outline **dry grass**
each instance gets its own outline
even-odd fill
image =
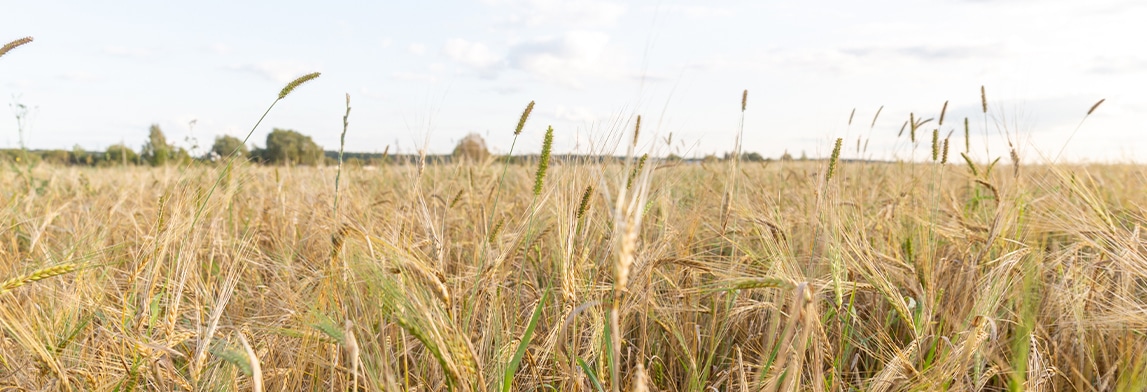
[[[1144,168],[1136,166],[1029,166],[1018,176],[950,165],[837,163],[827,182],[828,162],[748,164],[736,173],[739,185],[723,207],[727,171],[686,164],[654,171],[651,160],[626,190],[633,168],[620,164],[550,164],[540,196],[534,197],[535,166],[509,166],[501,192],[500,230],[485,230],[503,166],[492,162],[428,167],[388,166],[376,171],[343,170],[340,216],[333,216],[335,169],[236,166],[208,200],[218,167],[87,169],[39,166],[31,173],[47,185],[30,190],[15,172],[1,174],[0,289],[0,388],[95,390],[125,389],[402,390],[497,390],[543,294],[552,289],[513,376],[512,390],[646,389],[651,390],[1005,390],[1139,390],[1146,384],[1147,250],[1142,246]],[[732,222],[723,231],[724,207]]]

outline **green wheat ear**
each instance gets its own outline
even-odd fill
[[[29,43],[33,41],[33,38],[29,36],[30,37],[24,37],[13,41],[6,44],[0,48],[0,57],[2,57],[10,51],[15,48]]]
[[[314,79],[318,78],[321,74],[320,72],[314,72],[302,76],[294,80],[289,83],[281,90],[279,94],[278,99],[283,99],[299,86],[305,83]]]
[[[553,129],[552,126],[548,127],[548,128],[544,138],[541,154],[538,164],[533,191],[535,196],[540,195],[547,169],[548,169],[552,146],[553,138]]]

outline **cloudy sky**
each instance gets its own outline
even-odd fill
[[[353,99],[347,150],[410,152],[425,145],[431,152],[448,152],[464,134],[479,132],[495,150],[507,150],[521,109],[532,99],[538,104],[517,149],[536,152],[546,125],[556,129],[556,149],[563,152],[598,150],[637,114],[643,115],[642,146],[692,157],[731,150],[740,121],[741,90],[750,90],[744,125],[744,149],[767,155],[826,155],[834,138],[845,137],[846,155],[854,157],[857,137],[869,138],[868,158],[912,157],[912,147],[896,134],[910,113],[934,118],[945,101],[951,101],[942,134],[953,132],[953,147],[963,151],[963,117],[972,119],[972,155],[979,159],[1004,155],[1005,133],[1029,160],[1057,155],[1093,102],[1108,99],[1079,129],[1063,156],[1092,161],[1147,160],[1147,56],[1138,37],[1147,36],[1147,4],[1141,1],[903,0],[784,2],[714,0],[710,1],[498,0],[422,2],[323,2],[145,1],[73,2],[44,0],[6,3],[0,19],[0,42],[33,35],[36,41],[0,58],[0,99],[33,107],[26,137],[29,148],[102,148],[122,141],[137,147],[144,142],[149,124],[158,123],[173,141],[186,147],[190,136],[206,147],[217,134],[245,135],[285,82],[313,70],[324,74],[279,104],[250,140],[259,145],[273,126],[306,132],[327,149],[337,148],[346,92]],[[19,145],[16,122],[7,111],[0,118],[0,149]],[[980,111],[980,85],[986,86],[990,107],[987,119]],[[885,107],[871,130],[873,114]],[[926,139],[915,156],[925,156]]]

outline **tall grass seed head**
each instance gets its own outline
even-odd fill
[[[542,190],[544,180],[549,164],[553,139],[553,129],[551,125],[547,130],[544,139],[540,158],[538,164],[533,191],[535,196],[539,196]]]
[[[641,117],[639,114],[636,119],[636,123],[635,128],[633,139],[633,146],[636,146],[638,141],[640,131],[641,127]]]
[[[318,78],[322,74],[319,72],[313,72],[302,76],[290,82],[281,90],[279,94],[278,99],[283,99],[291,93],[295,89],[301,85],[314,79]]]
[[[932,149],[932,160],[935,161],[939,159],[939,130],[934,128],[932,135],[932,141],[931,145]]]
[[[588,210],[590,201],[593,193],[594,187],[591,185],[586,187],[581,199],[579,205],[576,215],[576,218],[580,220],[585,214]]]
[[[986,97],[986,90],[984,86],[982,84],[981,89],[981,97],[982,111],[983,113],[987,113],[988,109]]]
[[[832,154],[830,158],[828,170],[827,169],[825,180],[826,182],[831,179],[833,175],[838,162],[843,140],[842,138],[837,138],[835,144]]]
[[[939,119],[938,126],[942,126],[943,125],[949,101],[945,101],[943,105],[941,113]]]
[[[33,38],[29,36],[18,39],[8,43],[0,47],[0,57],[2,57],[10,51],[18,47],[29,43],[33,41]]]
[[[531,101],[527,106],[523,112],[515,129],[514,134],[515,136],[520,135],[523,129],[525,124],[531,113],[535,105],[535,101]]]
[[[950,138],[945,138],[943,142],[942,152],[941,157],[941,164],[946,164],[946,163],[948,159],[949,148],[949,144]]]
[[[1105,98],[1098,101],[1092,106],[1090,108],[1087,113],[1088,116],[1092,114],[1105,100]]]

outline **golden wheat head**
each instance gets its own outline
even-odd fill
[[[18,276],[7,280],[0,284],[0,294],[4,293],[17,288],[34,282],[69,273],[78,270],[81,265],[73,263],[67,263],[54,266],[43,268],[24,275]]]

